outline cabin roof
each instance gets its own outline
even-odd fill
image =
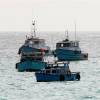
[[[25,39],[27,40],[25,41],[46,41],[43,39],[41,39],[37,37],[30,37]]]
[[[59,64],[57,65],[62,64],[69,64],[69,61],[55,61],[54,63],[52,62],[48,62],[48,65],[54,65]]]
[[[61,41],[56,44],[65,43],[75,43],[80,41]]]

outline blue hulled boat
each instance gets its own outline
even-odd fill
[[[48,55],[50,53],[50,49],[47,45],[46,47],[45,40],[43,39],[41,39],[37,37],[29,36],[31,37],[26,37],[26,39],[24,45],[23,45],[19,48],[19,52],[17,53],[23,55],[23,54],[27,54],[27,55],[34,52],[44,52],[44,55]]]
[[[41,69],[46,67],[46,61],[45,63],[43,57],[49,55],[50,53],[50,49],[47,45],[46,47],[45,40],[43,39],[39,39],[41,38],[36,37],[35,26],[35,21],[31,24],[35,27],[33,27],[34,31],[30,37],[26,37],[26,39],[24,45],[22,45],[19,49],[18,53],[21,57],[20,62],[19,61],[16,65],[17,70],[22,72],[23,71],[36,71],[41,70]],[[34,32],[34,36],[33,34]]]
[[[44,68],[47,67],[47,63],[42,61],[39,61],[35,60],[37,61],[33,60],[35,61],[31,60],[25,60],[27,61],[22,61],[16,64],[16,70],[17,68],[19,72],[21,72],[28,71],[26,72],[30,71],[29,72],[35,71],[39,71],[39,70]]]
[[[79,81],[80,79],[80,72],[71,72],[69,68],[69,64],[65,62],[61,62],[59,63],[57,62],[53,64],[48,64],[48,68],[47,66],[46,68],[41,70],[42,71],[35,72],[35,74],[37,82],[44,82],[59,81]]]
[[[46,47],[45,40],[40,38],[36,36],[35,22],[35,19],[33,23],[32,21],[32,25],[33,27],[31,31],[32,32],[30,36],[28,37],[27,35],[26,38],[25,42],[19,49],[18,54],[23,55],[27,55],[37,52],[41,52],[45,55],[49,55],[51,53],[50,48],[51,47],[47,46]]]
[[[88,58],[88,53],[82,53],[82,52],[79,46],[79,41],[75,40],[76,41],[70,41],[68,37],[68,36],[67,34],[67,38],[64,40],[60,42],[56,43],[56,50],[54,52],[54,56],[58,58],[59,61],[72,61],[83,60],[87,60]]]

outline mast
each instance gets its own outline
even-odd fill
[[[68,29],[66,32],[65,30],[66,39],[69,40]]]
[[[33,30],[32,34],[32,38],[33,36],[36,37],[36,29],[35,24],[35,20],[33,21],[32,19],[32,26],[33,24],[32,30]]]
[[[75,42],[76,40],[76,22],[74,23],[75,25]]]
[[[67,32],[67,39],[69,39],[68,33],[68,29]]]

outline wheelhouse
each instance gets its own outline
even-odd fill
[[[79,41],[68,41],[66,42],[60,42],[56,44],[56,48],[65,47],[79,47]]]
[[[44,39],[34,38],[30,38],[26,40],[25,41],[25,45],[24,43],[25,46],[34,47],[44,47],[45,43],[45,40]]]
[[[47,74],[62,74],[60,73],[64,74],[65,72],[65,74],[71,71],[69,69],[69,64],[68,66],[69,62],[65,63],[67,62],[59,62],[52,64],[48,64],[48,65],[45,69],[41,70],[42,73]]]
[[[42,73],[47,74],[59,74],[63,73],[63,74],[68,72],[63,68],[49,68],[51,69],[46,69],[41,71]]]

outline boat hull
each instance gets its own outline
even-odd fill
[[[27,61],[29,60],[21,62],[20,62],[16,64],[16,68],[19,72],[30,71],[38,71],[46,67],[47,66],[46,62],[38,61]]]
[[[79,81],[80,80],[80,76],[79,72],[71,72],[71,74],[48,74],[36,72],[35,74],[37,82],[46,82],[59,81]]]
[[[31,53],[40,52],[45,52],[45,55],[48,55],[50,51],[49,49],[45,49],[45,51],[44,51],[39,48],[34,48],[27,46],[23,46],[19,48],[18,54],[23,54],[21,55],[26,54],[27,54],[27,55]]]
[[[60,61],[67,61],[65,60],[70,61],[84,60],[88,60],[88,54],[86,53],[78,53],[74,51],[69,50],[57,49],[56,51],[55,49],[55,54],[54,54],[58,59]]]

